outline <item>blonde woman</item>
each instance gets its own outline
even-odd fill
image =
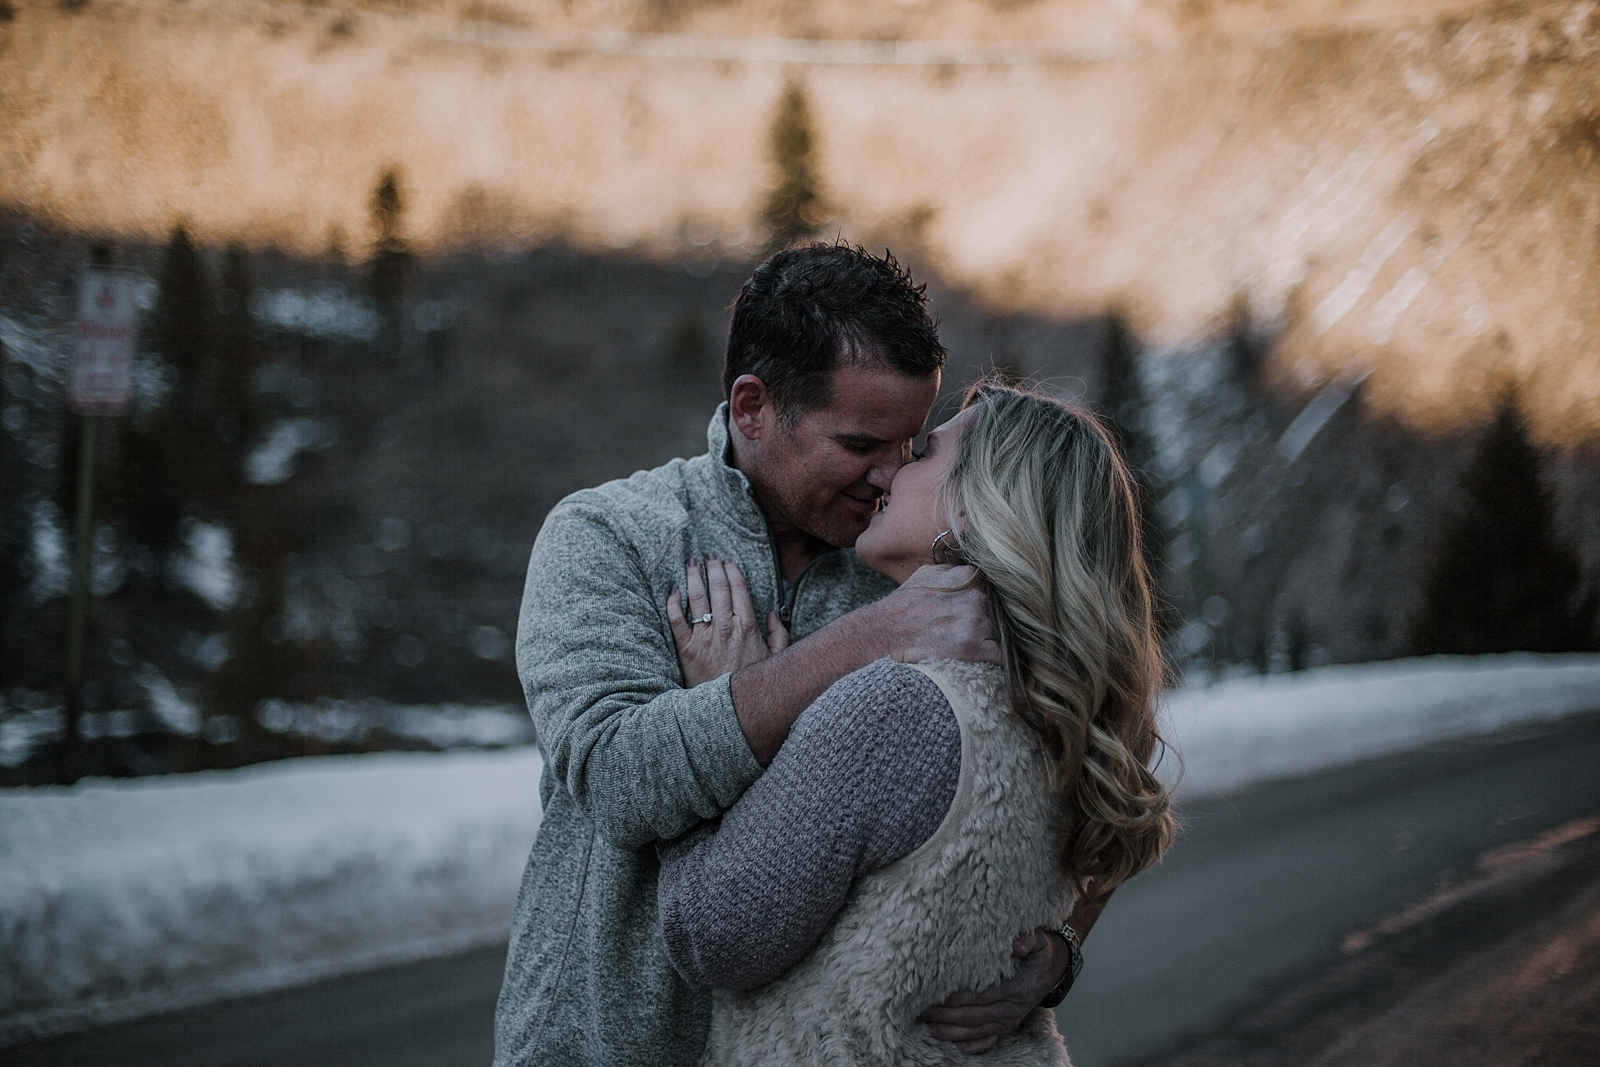
[[[927,452],[901,469],[856,550],[871,567],[900,582],[926,564],[960,562],[985,586],[1005,665],[879,661],[840,680],[801,716],[769,769],[719,821],[663,847],[658,895],[664,936],[673,963],[691,984],[718,989],[705,1064],[947,1064],[984,1049],[987,1064],[1066,1064],[1067,1056],[1050,1011],[1034,1009],[1015,1032],[966,1034],[960,1046],[938,1039],[922,1016],[955,991],[988,988],[1013,972],[1042,928],[1076,942],[1115,887],[1160,858],[1173,833],[1166,791],[1148,768],[1158,741],[1152,710],[1161,671],[1132,481],[1110,437],[1090,414],[1054,399],[987,383],[973,388],[962,412],[929,434]],[[674,624],[687,684],[697,684],[709,634]],[[748,613],[736,564],[711,564],[736,593],[721,610]]]

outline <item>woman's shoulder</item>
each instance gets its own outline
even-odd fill
[[[920,680],[928,676],[915,665],[901,662],[885,656],[851,672],[840,679],[840,683],[854,680],[854,684],[881,687],[907,686],[921,687]]]
[[[916,705],[945,702],[940,688],[929,675],[913,666],[884,657],[846,674],[829,687],[814,705],[859,707],[865,704],[882,705],[889,702],[899,705]]]
[[[957,660],[935,660],[903,667],[922,675],[939,688],[946,698],[986,707],[1006,697],[1006,679],[1004,669],[998,665]]]

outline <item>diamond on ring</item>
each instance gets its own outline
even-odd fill
[[[713,621],[713,613],[708,612],[703,615],[698,617],[691,622],[695,625],[706,623],[709,623]]]

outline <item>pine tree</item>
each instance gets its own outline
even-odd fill
[[[229,619],[229,658],[209,683],[210,704],[215,710],[236,715],[252,733],[253,712],[262,699],[283,693],[284,679],[293,673],[294,650],[274,640],[272,629],[283,613],[286,561],[296,542],[284,520],[278,486],[246,486],[239,493],[230,516],[234,534],[234,561],[244,590]]]
[[[27,549],[28,519],[26,507],[26,456],[20,434],[0,425],[0,677],[14,677],[15,657],[20,650],[19,634],[15,629],[24,623],[18,610],[24,602],[24,560]],[[15,397],[10,395],[12,377],[3,345],[0,341],[0,411],[10,411]]]
[[[1558,652],[1595,649],[1596,596],[1579,599],[1581,571],[1575,552],[1555,535],[1553,498],[1540,477],[1540,464],[1514,393],[1506,393],[1457,494],[1461,504],[1447,524],[1423,588],[1424,605],[1412,625],[1409,644],[1413,654],[1477,654],[1510,651]]]
[[[259,341],[249,309],[254,289],[246,251],[235,244],[226,253],[218,320],[215,430],[219,449],[226,457],[228,468],[224,513],[233,533],[234,560],[244,592],[230,617],[230,657],[211,682],[211,703],[217,710],[236,714],[248,725],[255,705],[273,693],[283,657],[269,636],[269,627],[283,609],[284,567],[290,542],[274,487],[251,485],[244,478],[244,464],[251,443],[259,436],[263,422],[252,384],[259,355]]]
[[[1110,320],[1107,340],[1102,359],[1102,390],[1099,405],[1100,413],[1116,439],[1137,483],[1144,549],[1152,576],[1160,575],[1159,564],[1163,556],[1164,538],[1156,507],[1158,495],[1163,485],[1158,469],[1155,445],[1145,427],[1147,405],[1138,375],[1136,343],[1119,316]],[[1165,628],[1175,621],[1162,615],[1161,622]]]
[[[399,345],[405,284],[414,257],[403,232],[404,201],[398,172],[391,168],[381,176],[370,205],[375,238],[369,268],[369,279],[373,298],[383,323],[385,347],[392,349]]]
[[[1258,329],[1248,303],[1243,297],[1236,297],[1232,310],[1231,323],[1226,349],[1228,372],[1232,384],[1250,394],[1259,388],[1261,372],[1269,353],[1268,340]]]
[[[213,297],[205,266],[185,227],[175,227],[164,252],[158,278],[158,300],[142,330],[144,347],[163,361],[168,388],[166,398],[155,411],[119,420],[119,469],[110,501],[123,520],[129,539],[149,553],[155,570],[149,576],[159,585],[164,580],[168,561],[176,546],[185,505],[206,494],[216,480],[216,460],[205,426],[211,404],[206,380],[211,373],[214,347]]]
[[[259,359],[259,344],[250,310],[254,289],[246,251],[240,245],[230,245],[225,254],[215,354],[215,431],[219,447],[225,454],[225,488],[230,492],[242,482],[243,463],[250,446],[261,431],[261,420],[253,389],[253,382]]]
[[[181,224],[173,229],[163,255],[159,276],[157,301],[144,330],[147,346],[166,360],[175,376],[178,390],[193,390],[205,368],[211,348],[214,301],[210,280],[202,258],[185,226]]]
[[[818,234],[825,219],[825,209],[817,169],[811,115],[805,92],[800,83],[791,81],[780,101],[771,127],[770,146],[778,180],[765,205],[763,217],[770,231],[772,246],[781,247]]]

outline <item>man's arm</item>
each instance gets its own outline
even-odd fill
[[[735,716],[726,677],[689,689],[683,688],[676,653],[634,539],[603,505],[583,500],[560,504],[547,519],[531,554],[517,637],[517,665],[547,764],[602,836],[620,848],[637,848],[660,838],[671,838],[726,809],[761,772]]]
[[[991,1049],[1001,1035],[1015,1030],[1026,1016],[1050,993],[1065,975],[1071,959],[1065,940],[1052,931],[1037,929],[1017,937],[1012,950],[1019,959],[1018,970],[1011,977],[979,993],[957,992],[940,1004],[926,1010],[921,1017],[936,1038],[950,1042],[971,1055]],[[1090,901],[1075,901],[1066,921],[1084,942],[1110,897]]]
[[[748,746],[762,767],[771,762],[798,715],[839,678],[885,656],[904,662],[950,659],[998,663],[999,653],[986,613],[983,593],[972,583],[973,567],[923,566],[886,599],[849,613],[782,652],[732,674],[730,687],[733,705]]]

